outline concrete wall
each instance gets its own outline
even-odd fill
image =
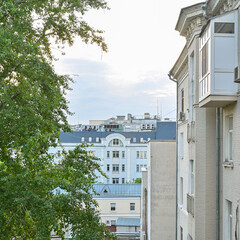
[[[149,239],[154,240],[159,240],[161,235],[161,239],[168,240],[174,239],[175,233],[175,210],[176,196],[175,192],[176,178],[176,141],[150,141],[149,145],[150,153],[149,163],[148,170],[148,200],[149,211],[148,209],[149,218],[148,216],[149,222],[148,227]]]

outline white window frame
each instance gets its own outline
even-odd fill
[[[124,160],[125,156],[125,151],[122,151],[122,157]]]
[[[231,115],[227,117],[227,155],[228,161],[232,162],[233,160],[233,116]]]
[[[108,173],[110,170],[110,164],[107,164],[106,168]]]
[[[183,132],[180,132],[179,139],[179,156],[182,160],[184,157],[184,136]]]
[[[107,151],[107,158],[110,158],[110,151]]]
[[[233,234],[232,236],[233,228],[233,222],[232,207],[232,202],[228,200],[226,200],[227,202],[227,229],[226,227],[227,231],[227,239],[229,240],[233,240]]]
[[[194,162],[193,160],[189,160],[189,193],[190,195],[194,195]]]
[[[183,177],[180,177],[180,181],[179,181],[180,183],[179,188],[180,188],[179,191],[180,189],[179,194],[179,205],[182,206],[183,206]]]
[[[125,172],[125,164],[122,164],[122,172]]]

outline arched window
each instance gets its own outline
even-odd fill
[[[123,145],[122,141],[121,140],[116,138],[116,139],[111,140],[109,144],[109,146],[117,146],[122,147]]]

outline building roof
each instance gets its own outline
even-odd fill
[[[176,122],[157,122],[157,127],[155,131],[151,131],[129,132],[118,132],[117,133],[122,135],[126,138],[131,138],[130,142],[133,143],[133,139],[133,138],[137,138],[135,143],[140,143],[142,138],[146,141],[147,141],[149,137],[151,140],[175,140],[176,138]],[[84,131],[72,132],[62,132],[60,135],[60,142],[63,143],[81,143],[82,141],[82,137],[84,137],[85,141],[88,142],[90,136],[92,138],[90,143],[98,143],[100,142],[96,142],[97,138],[105,138],[110,135],[117,132],[113,131],[109,132],[102,132],[94,130],[89,131],[85,130]]]
[[[122,217],[118,218],[116,222],[116,226],[140,226],[140,218],[120,218]]]
[[[97,194],[97,195],[93,196],[96,198],[108,198],[127,197],[141,197],[141,184],[94,184],[94,188]]]

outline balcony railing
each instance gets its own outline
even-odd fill
[[[188,213],[190,213],[193,217],[194,215],[194,196],[193,196],[189,194],[187,194],[187,209]]]

